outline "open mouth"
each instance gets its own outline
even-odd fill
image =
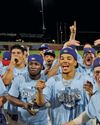
[[[89,58],[86,60],[89,62],[92,60]]]
[[[50,60],[48,60],[48,63],[53,62]]]
[[[66,70],[70,67],[68,65],[66,66],[62,66],[63,69]]]
[[[87,61],[87,63],[91,63],[92,59],[91,61],[91,58],[89,58],[85,61]]]

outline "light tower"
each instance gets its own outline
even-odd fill
[[[41,0],[41,11],[40,11],[42,15],[42,28],[43,34],[44,34],[46,30],[44,18],[44,2],[45,1]]]

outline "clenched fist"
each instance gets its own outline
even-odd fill
[[[44,81],[43,80],[39,80],[36,85],[35,87],[38,91],[42,91],[46,86]]]

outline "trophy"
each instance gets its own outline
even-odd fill
[[[31,101],[33,102],[28,105],[28,111],[31,113],[29,114],[36,115],[38,112],[40,107],[36,104],[35,99],[34,99]]]

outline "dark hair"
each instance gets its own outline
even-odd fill
[[[21,50],[24,55],[24,47],[20,46],[22,45],[17,44],[15,45],[13,45],[10,50],[11,53],[13,49],[17,49]]]
[[[44,56],[49,55],[53,56],[55,59],[55,55],[56,54],[52,53],[47,52],[49,53],[44,53]]]
[[[79,66],[78,61],[77,64],[75,67],[77,69]]]
[[[27,49],[28,48],[24,47],[24,51],[28,52],[27,51]]]

